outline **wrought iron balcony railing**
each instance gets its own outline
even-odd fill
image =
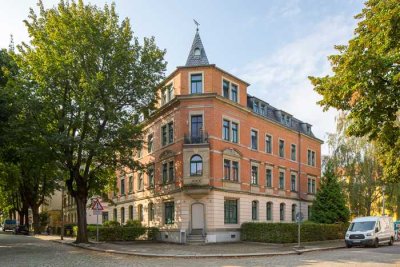
[[[208,133],[200,133],[202,134],[194,135],[185,135],[184,138],[184,144],[204,144],[208,143]]]

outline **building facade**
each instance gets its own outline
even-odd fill
[[[206,54],[198,32],[196,33],[186,65],[179,67],[165,79],[160,90],[160,99],[157,111],[144,121],[145,133],[143,148],[135,157],[148,168],[141,173],[122,169],[117,175],[117,191],[111,195],[114,205],[109,207],[110,218],[124,223],[129,219],[138,219],[146,226],[157,226],[161,232],[160,239],[171,242],[185,242],[195,236],[200,236],[204,242],[223,242],[240,240],[240,225],[244,222],[252,221],[267,222],[293,222],[299,210],[308,218],[311,204],[319,184],[321,169],[321,141],[313,135],[310,124],[306,123],[254,96],[247,94],[248,83],[208,62]]]

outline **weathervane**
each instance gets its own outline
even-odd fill
[[[201,24],[199,23],[198,23],[194,18],[193,20],[196,25],[196,31],[200,30],[198,28],[198,26]]]

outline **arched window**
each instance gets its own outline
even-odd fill
[[[258,201],[252,201],[252,220],[257,220],[258,218]]]
[[[296,204],[292,204],[292,211],[291,209],[292,221],[295,222],[296,220],[296,212],[297,206]]]
[[[129,219],[129,220],[133,220],[133,207],[131,204],[128,209]]]
[[[193,155],[190,160],[190,176],[202,176],[203,164],[201,156],[197,155]]]
[[[272,221],[272,211],[273,203],[271,202],[267,202],[266,209],[266,217],[267,221]]]
[[[200,56],[201,55],[201,51],[200,48],[195,48],[194,51],[194,56]]]
[[[284,221],[285,219],[285,205],[286,204],[282,203],[280,205],[280,221]]]
[[[125,223],[125,211],[124,207],[121,207],[120,212],[121,210],[121,223],[120,221],[121,225]]]
[[[154,209],[154,205],[153,203],[149,203],[148,206],[148,219],[149,221],[153,221],[154,220],[154,216],[155,212]]]
[[[143,221],[143,205],[141,204],[139,204],[137,210],[138,208],[138,219],[139,221]]]

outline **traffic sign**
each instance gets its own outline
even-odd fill
[[[303,221],[304,217],[303,213],[301,212],[297,212],[296,217],[296,221],[299,222]]]
[[[104,210],[104,209],[99,200],[99,199],[96,198],[93,202],[92,207],[93,210],[97,210],[101,211]]]

